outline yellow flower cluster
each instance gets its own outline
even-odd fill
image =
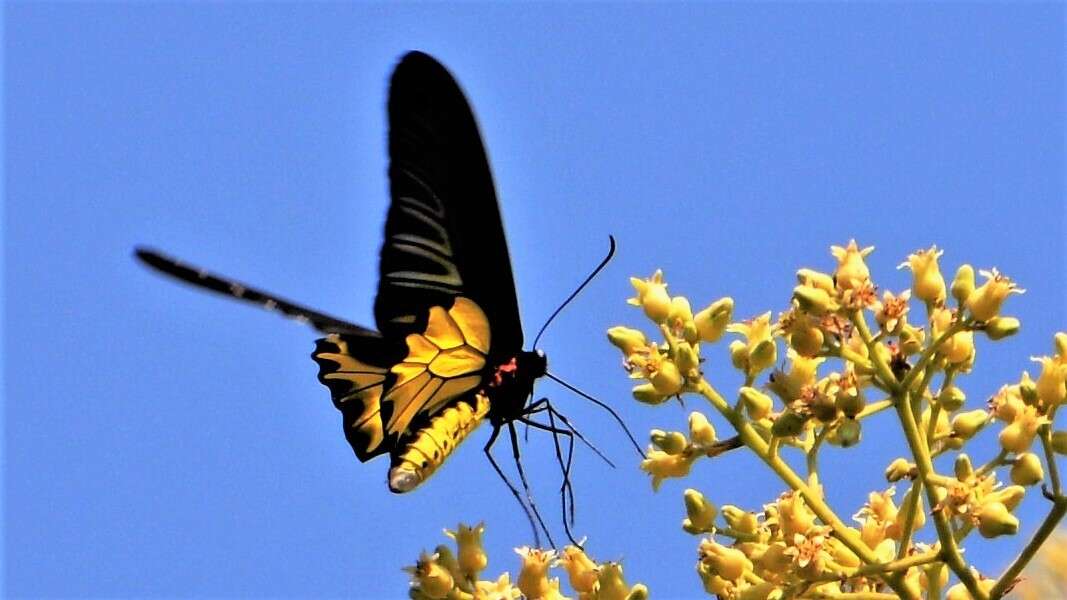
[[[510,574],[505,572],[495,580],[480,580],[481,572],[487,567],[488,558],[482,544],[483,524],[472,526],[460,524],[455,531],[445,530],[445,534],[456,542],[455,553],[446,545],[437,546],[433,554],[423,553],[414,566],[404,568],[412,577],[409,597],[414,600],[569,600],[562,592],[559,578],[550,578],[550,569],[559,566],[567,573],[569,585],[576,595],[577,600],[647,600],[648,589],[642,584],[628,586],[624,579],[621,565],[616,562],[595,563],[579,546],[566,546],[558,556],[555,551],[524,547],[514,549],[521,559],[521,565],[516,582],[512,584]]]
[[[986,280],[977,285],[974,267],[962,265],[949,285],[938,264],[944,253],[935,246],[914,252],[899,266],[912,272],[909,289],[878,291],[865,260],[874,250],[854,242],[830,248],[837,265],[832,272],[801,268],[787,308],[775,320],[769,311],[742,322],[732,322],[734,302],[726,296],[694,315],[688,298],[670,295],[660,270],[648,279],[630,279],[638,294],[631,300],[652,322],[663,341],[651,341],[642,330],[622,326],[610,328],[607,338],[622,351],[624,369],[641,382],[632,390],[636,400],[652,406],[689,392],[703,396],[732,433],[721,441],[704,411],[691,412],[688,431],[652,430],[648,456],[641,464],[657,491],[666,479],[688,477],[696,461],[742,447],[757,455],[788,488],[775,502],[754,513],[727,504],[720,509],[696,489],[685,489],[683,530],[699,537],[697,572],[706,591],[722,599],[829,598],[856,593],[865,598],[999,598],[1009,591],[1055,524],[1067,513],[1067,498],[1062,489],[1054,455],[1067,453],[1067,431],[1052,431],[1056,409],[1067,401],[1067,333],[1056,334],[1054,355],[1033,358],[1042,368],[1036,381],[1024,372],[1017,383],[1002,387],[984,407],[968,406],[961,379],[976,367],[978,338],[999,341],[1019,331],[1019,319],[1001,314],[1009,296],[1024,292],[994,268],[977,272]],[[893,487],[872,492],[849,526],[825,500],[817,455],[826,444],[846,448],[861,444],[863,420],[894,411],[910,455],[893,460],[884,473],[888,483],[908,485],[898,505]],[[1039,484],[1051,507],[1045,522],[1013,564],[998,577],[985,577],[965,562],[961,545],[974,530],[987,539],[1017,534],[1020,523],[1014,513],[1030,486]],[[738,335],[728,345],[729,362],[741,379],[732,402],[705,378],[706,345],[727,334]],[[1001,452],[976,468],[962,450],[983,428],[997,426]],[[938,473],[932,459],[955,452],[954,473]],[[808,472],[798,472],[780,455],[800,451]]]

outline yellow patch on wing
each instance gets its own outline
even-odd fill
[[[371,365],[359,360],[350,354],[347,344],[340,336],[331,335],[323,340],[322,348],[312,356],[323,368],[322,378],[324,383],[339,382],[349,385],[331,385],[337,405],[344,408],[346,416],[350,416],[344,426],[357,430],[363,442],[363,452],[372,453],[377,449],[384,439],[384,432],[380,412],[384,381],[388,373],[387,369]],[[352,418],[353,410],[358,410]],[[329,363],[337,363],[335,367]]]
[[[441,307],[430,308],[426,331],[421,334],[415,333],[407,336],[408,356],[401,362],[393,366],[391,370],[398,378],[381,401],[392,403],[389,421],[384,426],[388,434],[397,434],[406,431],[413,419],[421,413],[433,414],[453,399],[475,388],[481,381],[480,373],[485,366],[490,340],[489,324],[484,313],[477,304],[467,298],[455,298],[453,307],[447,311]]]

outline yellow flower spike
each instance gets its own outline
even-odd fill
[[[810,269],[806,268],[802,268],[797,271],[796,275],[798,283],[807,286],[824,290],[831,293],[835,291],[834,279],[831,275]]]
[[[402,568],[412,576],[412,585],[417,588],[425,597],[437,600],[446,598],[454,587],[454,579],[447,569],[438,563],[439,556],[435,554],[431,555],[423,552],[414,566]]]
[[[1054,431],[1052,434],[1052,447],[1054,452],[1063,455],[1067,455],[1067,431]]]
[[[522,593],[510,583],[510,577],[508,573],[503,573],[495,582],[483,581],[476,582],[475,587],[474,600],[517,600]]]
[[[485,528],[484,523],[470,526],[460,523],[456,531],[444,530],[445,535],[456,541],[458,556],[458,564],[462,573],[470,579],[476,579],[479,573],[487,567],[488,559],[482,545],[482,535]]]
[[[624,356],[628,357],[640,351],[648,348],[649,344],[644,333],[638,330],[622,326],[618,326],[608,329],[607,334],[609,341],[621,350]]]
[[[568,574],[570,586],[576,592],[580,594],[589,594],[593,592],[598,576],[596,563],[591,560],[580,547],[569,545],[564,548],[560,558],[559,563]]]
[[[931,305],[938,305],[943,304],[946,298],[946,286],[937,261],[943,253],[935,245],[928,249],[919,250],[908,256],[907,261],[899,265],[897,269],[907,267],[912,271],[913,275],[912,291],[917,298]]]
[[[715,429],[704,414],[698,411],[693,411],[689,416],[688,422],[690,433],[690,440],[695,444],[706,448],[712,446],[717,441]]]
[[[871,280],[869,270],[863,259],[873,251],[874,247],[859,248],[855,240],[850,240],[849,244],[843,248],[839,246],[831,246],[831,253],[839,261],[834,273],[834,279],[836,283],[836,288],[842,290],[854,290],[863,286]]]
[[[998,315],[1004,302],[1008,295],[1013,293],[1021,294],[1026,291],[1019,288],[1007,277],[999,273],[995,268],[989,271],[984,270],[979,272],[988,279],[972,293],[966,302],[966,306],[973,318],[978,321],[987,321]]]
[[[897,458],[888,466],[885,472],[885,476],[888,482],[894,483],[905,478],[911,478],[915,476],[916,472],[916,466],[904,458]]]
[[[773,407],[773,401],[769,396],[754,388],[745,386],[739,389],[739,394],[749,418],[755,421],[765,418],[769,415]]]
[[[650,432],[651,443],[657,448],[670,455],[676,455],[682,453],[688,445],[688,441],[683,433],[677,431],[667,432],[656,429]]]
[[[530,600],[555,598],[559,598],[558,579],[554,588],[546,575],[555,557],[555,551],[524,547],[514,549],[521,558],[522,564],[518,578],[517,586],[523,595]]]
[[[693,318],[700,341],[711,343],[720,339],[726,330],[732,318],[734,303],[731,297],[725,297],[716,301],[695,315]]]
[[[895,335],[906,323],[906,316],[909,310],[909,302],[912,290],[906,290],[897,296],[888,290],[884,292],[882,300],[874,303],[871,307],[875,314],[875,320],[884,332]]]
[[[1050,357],[1031,357],[1032,361],[1040,363],[1042,367],[1042,371],[1035,383],[1036,392],[1042,403],[1048,407],[1057,406],[1067,400],[1067,366]]]
[[[1025,486],[1030,486],[1040,482],[1044,479],[1044,472],[1040,458],[1034,453],[1027,452],[1017,456],[1010,471],[1010,479],[1015,484]]]
[[[660,394],[651,383],[646,383],[635,386],[632,390],[633,397],[638,401],[645,404],[656,405],[663,403],[670,397],[666,395]]]
[[[831,294],[831,291],[820,288],[807,285],[799,285],[794,288],[792,297],[799,309],[804,313],[815,316],[821,316],[826,314],[835,312],[840,309],[840,305]]]
[[[651,278],[644,280],[631,277],[630,281],[637,292],[637,297],[629,300],[630,304],[641,306],[645,314],[656,323],[665,323],[671,311],[671,299],[666,290],[666,285],[663,281],[663,275],[661,270],[657,270]]]
[[[992,538],[1004,535],[1013,535],[1018,532],[1019,520],[1000,502],[993,501],[983,504],[978,510],[975,516],[977,520],[979,533],[986,538]]]
[[[952,435],[963,440],[969,440],[989,422],[990,414],[984,409],[977,409],[956,415],[952,420]]]
[[[701,562],[709,568],[711,572],[726,580],[738,582],[746,573],[751,573],[753,569],[753,563],[739,550],[722,545],[711,539],[707,539],[701,542],[698,551]]]
[[[951,293],[954,299],[958,302],[960,306],[964,306],[976,288],[975,275],[975,270],[970,264],[964,264],[959,267],[951,286]]]
[[[1015,335],[1020,330],[1021,326],[1019,319],[1012,317],[1002,317],[998,316],[989,320],[984,331],[990,340],[997,341]]]
[[[685,490],[683,496],[687,514],[688,516],[683,525],[686,531],[697,530],[706,532],[713,529],[718,510],[716,506],[708,500],[697,490],[690,488]]]
[[[650,448],[646,458],[640,464],[640,469],[652,476],[652,488],[657,492],[663,480],[670,478],[679,478],[688,475],[692,464],[699,455],[683,453],[675,456],[662,451]]]

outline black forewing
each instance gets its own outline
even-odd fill
[[[391,199],[380,261],[380,283],[375,305],[376,325],[387,338],[423,330],[430,306],[450,306],[453,298],[462,295],[474,300],[486,313],[491,329],[491,355],[506,356],[522,349],[522,334],[511,267],[491,173],[475,120],[463,93],[447,70],[432,57],[415,51],[405,55],[392,76],[389,99],[389,136]]]

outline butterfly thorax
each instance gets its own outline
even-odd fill
[[[547,369],[547,359],[543,352],[537,350],[530,352],[522,351],[493,369],[485,384],[484,393],[490,400],[490,411],[488,417],[491,423],[500,424],[515,420],[522,414],[533,389],[534,382],[545,374]]]

